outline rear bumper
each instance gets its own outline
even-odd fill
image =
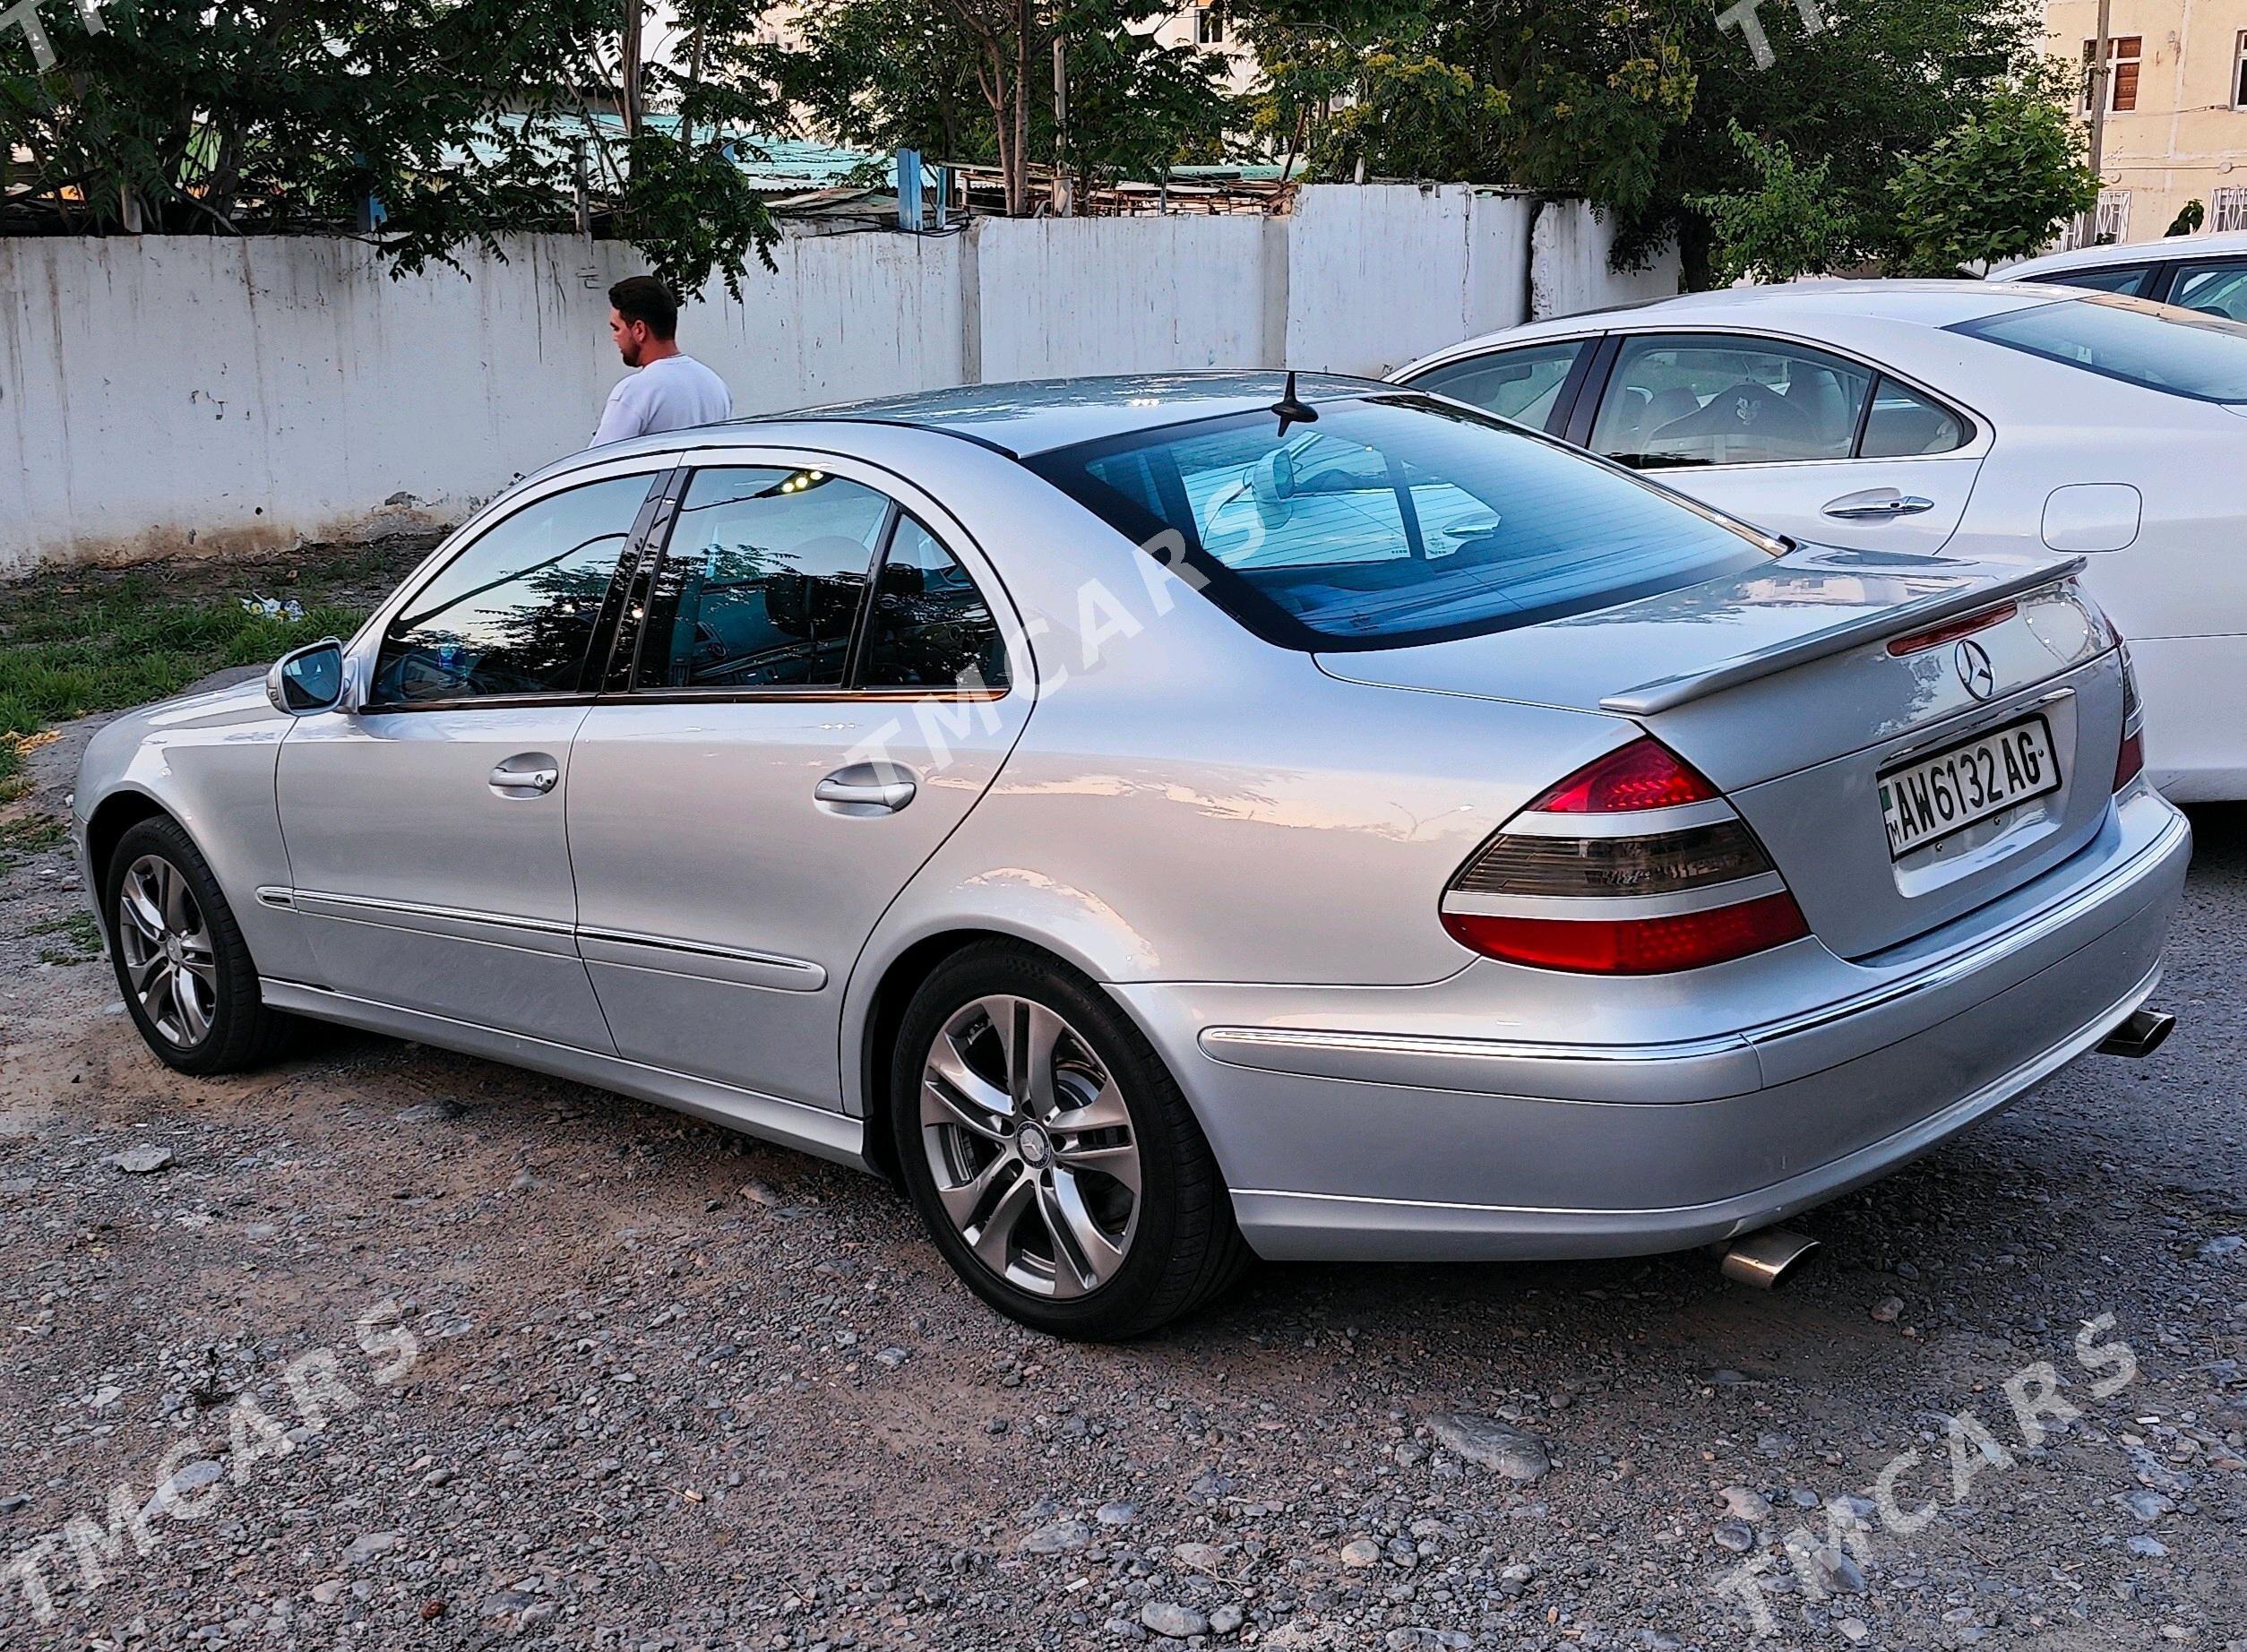
[[[2191,845],[2183,818],[2142,786],[2120,804],[2091,846],[1999,902],[1880,959],[1845,963],[1810,941],[1649,989],[1478,963],[1431,987],[1395,989],[1172,985],[1116,988],[1181,1078],[1226,1173],[1244,1235],[1264,1256],[1416,1260],[1630,1255],[1736,1236],[1881,1176],[2009,1102],[2101,1039],[2150,995]],[[1601,1015],[1581,994],[1613,988],[1624,1011]],[[1590,1040],[1536,1037],[1545,1026],[1586,1029]],[[1643,1042],[1613,1036],[1636,1025],[1656,1032]]]

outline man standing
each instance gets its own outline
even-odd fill
[[[590,445],[596,447],[635,436],[718,422],[731,417],[730,398],[723,381],[710,369],[680,351],[675,339],[678,304],[669,289],[655,277],[641,275],[622,280],[609,289],[611,332],[624,366],[635,369],[612,389]]]

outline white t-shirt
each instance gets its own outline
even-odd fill
[[[626,375],[612,389],[590,445],[596,447],[641,435],[719,422],[731,417],[730,396],[722,380],[708,367],[684,354],[660,358]]]

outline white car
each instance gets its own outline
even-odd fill
[[[2043,255],[1995,272],[1997,279],[2084,288],[2175,305],[2237,321],[2247,321],[2247,232],[2173,237],[2156,242],[2091,246]]]
[[[1524,325],[1459,344],[1402,367],[1390,377],[1563,436],[1753,523],[1805,542],[1975,558],[2053,550],[2087,555],[2086,584],[2128,639],[2147,707],[2147,765],[2174,800],[2247,798],[2247,324],[2105,292],[2010,282],[1821,281],[1704,293]]]

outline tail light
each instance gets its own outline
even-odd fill
[[[1712,784],[1656,740],[1644,736],[1596,761],[1542,795],[1483,846],[1454,879],[1442,899],[1443,926],[1461,944],[1491,957],[1542,968],[1591,973],[1641,975],[1701,968],[1769,949],[1809,934],[1799,908],[1753,833]]]
[[[2126,642],[2119,650],[2123,693],[2123,727],[2112,789],[2118,793],[2141,774],[2144,765],[2142,711],[2128,649]]]

